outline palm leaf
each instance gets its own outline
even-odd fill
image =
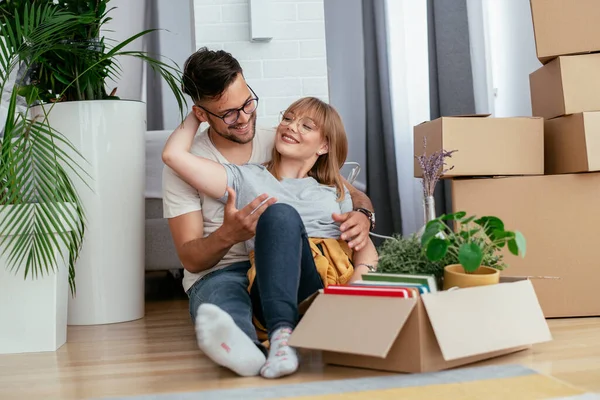
[[[50,129],[37,121],[22,119],[11,132],[15,144],[22,150],[11,159],[10,182],[18,182],[18,191],[23,197],[20,206],[5,207],[4,217],[0,224],[0,244],[2,254],[7,256],[10,270],[17,270],[23,262],[25,279],[29,276],[38,277],[55,271],[57,253],[64,259],[68,255],[69,281],[74,294],[75,264],[82,244],[85,228],[83,210],[73,185],[60,160],[56,155],[64,152],[55,141],[47,139],[46,132]],[[8,168],[4,163],[0,172],[4,174]],[[0,184],[0,191],[11,190]],[[7,140],[13,139],[5,137],[2,144],[6,147]],[[56,131],[52,135],[59,135]]]
[[[85,215],[71,176],[87,184],[88,175],[82,165],[84,158],[66,138],[51,127],[48,118],[55,104],[48,104],[39,108],[40,115],[33,119],[29,118],[30,107],[38,103],[80,99],[100,99],[111,98],[104,90],[106,78],[116,79],[121,71],[118,61],[120,56],[140,58],[163,78],[175,96],[183,120],[185,99],[181,86],[181,74],[176,64],[155,59],[145,52],[123,50],[127,45],[155,29],[143,31],[110,48],[106,44],[104,38],[98,39],[100,27],[109,20],[106,1],[99,0],[95,3],[66,0],[57,3],[40,0],[17,0],[13,10],[6,2],[0,2],[0,44],[0,91],[4,90],[8,78],[20,63],[24,63],[26,76],[19,77],[8,105],[10,111],[4,127],[4,139],[0,145],[0,204],[12,205],[1,209],[4,217],[0,223],[0,246],[7,255],[11,271],[23,267],[25,276],[40,277],[55,270],[57,253],[68,258],[70,290],[75,293],[75,263],[78,259],[85,231]],[[17,112],[17,93],[21,93],[27,100],[27,112]],[[19,234],[13,235],[2,235],[15,232]]]
[[[26,112],[17,112],[17,101],[22,82],[18,81],[12,90],[7,107],[8,113],[4,126],[4,136],[0,144],[0,204],[4,204],[0,226],[0,252],[7,257],[9,270],[16,272],[23,267],[24,278],[37,278],[55,271],[61,257],[67,262],[71,292],[75,294],[75,263],[78,259],[85,231],[85,215],[73,183],[65,169],[74,171],[77,177],[85,182],[86,171],[80,165],[83,157],[65,137],[49,126],[45,113],[33,119],[27,117],[30,111],[29,103]],[[15,12],[15,20],[10,20],[5,16],[0,22],[0,34],[5,40],[0,40],[0,89],[4,90],[8,78],[19,62],[25,62],[28,67],[43,57],[45,53],[66,47],[64,41],[65,33],[90,20],[89,16],[80,16],[58,11],[49,6],[30,7],[26,4],[24,13]]]

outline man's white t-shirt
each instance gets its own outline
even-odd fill
[[[183,180],[169,167],[165,166],[163,170],[163,218],[172,218],[195,211],[202,211],[204,224],[204,237],[209,235],[223,224],[224,204],[219,201],[203,195]],[[215,267],[198,273],[191,273],[184,269],[183,287],[186,292],[201,277],[211,272],[225,267],[237,262],[249,260],[248,255],[244,242],[234,245]],[[271,159],[272,150],[274,145],[275,129],[266,129],[256,128],[256,134],[253,140],[252,153],[248,163],[261,164]],[[200,133],[196,135],[190,151],[194,154],[225,164],[229,163],[226,159],[213,144],[208,134],[208,127]]]

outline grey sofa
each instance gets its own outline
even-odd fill
[[[163,164],[161,154],[164,144],[172,130],[166,131],[147,131],[146,136],[146,180],[145,203],[145,265],[146,271],[168,270],[179,271],[182,267],[179,261],[169,228],[167,220],[163,216],[161,191],[162,185],[162,172]]]

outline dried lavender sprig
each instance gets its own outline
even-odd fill
[[[433,196],[436,186],[441,176],[454,168],[454,166],[444,169],[444,166],[447,165],[445,161],[446,158],[451,158],[452,154],[458,150],[447,151],[443,149],[435,152],[429,156],[426,155],[427,141],[425,136],[423,139],[423,146],[424,150],[422,155],[415,157],[418,161],[423,173],[422,183],[423,189],[423,195],[426,197]]]

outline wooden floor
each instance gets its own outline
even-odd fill
[[[0,399],[60,399],[65,400],[158,393],[283,384],[382,375],[386,374],[374,371],[328,366],[323,366],[318,352],[303,352],[303,363],[298,373],[282,380],[272,381],[259,378],[239,378],[226,370],[217,367],[197,349],[185,299],[180,298],[148,301],[146,305],[146,317],[141,320],[120,324],[86,327],[69,327],[68,343],[55,353],[12,355],[0,355]],[[560,379],[587,391],[600,392],[600,318],[548,320],[555,340],[548,343],[534,346],[532,350],[481,363],[486,364],[519,363]]]

